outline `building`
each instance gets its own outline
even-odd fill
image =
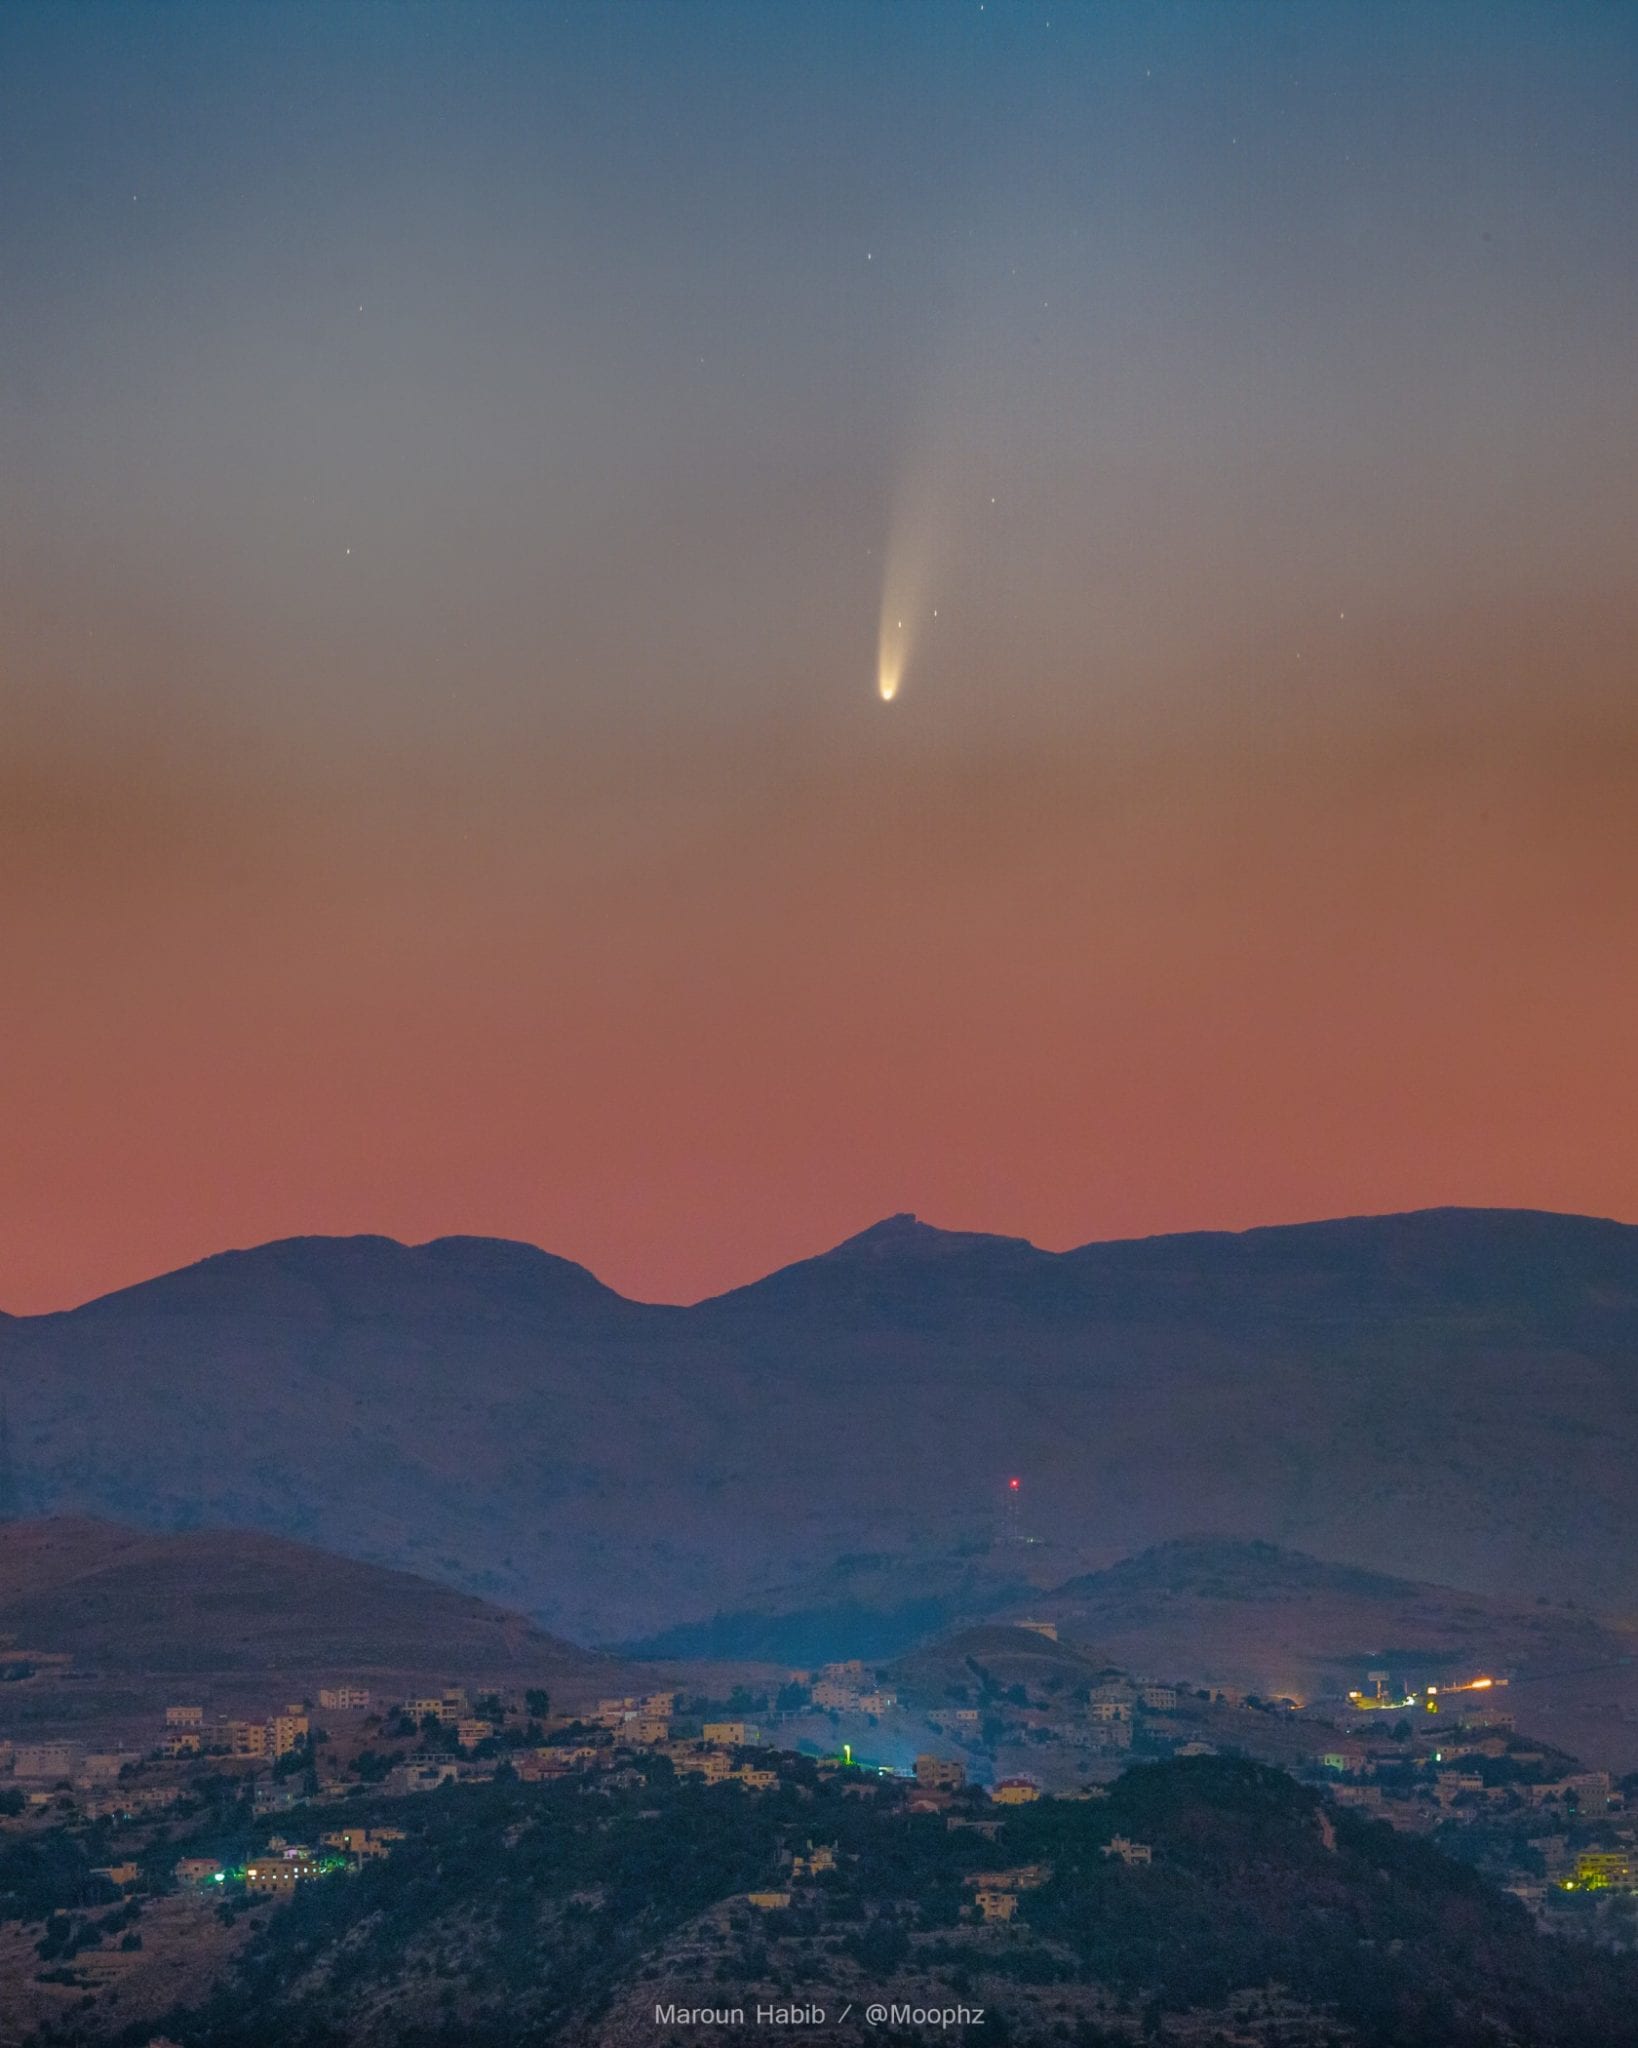
[[[389,1828],[349,1827],[326,1833],[321,1837],[321,1845],[363,1861],[386,1856],[393,1844],[406,1838],[402,1830]]]
[[[670,1722],[666,1715],[649,1712],[645,1709],[624,1725],[622,1732],[628,1741],[645,1746],[653,1746],[664,1743],[669,1738]]]
[[[977,1892],[976,1905],[981,1918],[987,1922],[1008,1922],[1016,1917],[1019,1900],[1016,1891],[983,1889]]]
[[[961,1762],[943,1758],[931,1753],[917,1754],[914,1767],[917,1784],[925,1789],[956,1790],[962,1788],[966,1782],[965,1766]]]
[[[813,1685],[811,1695],[813,1706],[829,1711],[851,1711],[855,1709],[861,1696],[859,1686],[847,1681],[823,1679]]]
[[[788,1890],[766,1890],[747,1893],[746,1902],[760,1911],[774,1911],[788,1909],[792,1903],[792,1893]]]
[[[973,1873],[963,1880],[966,1886],[982,1890],[1019,1892],[1040,1888],[1051,1879],[1053,1867],[1048,1864],[1032,1864],[1000,1870]]]
[[[13,1761],[13,1775],[20,1780],[51,1781],[73,1778],[83,1753],[80,1744],[64,1741],[49,1741],[38,1743],[20,1743],[15,1746]]]
[[[1179,1703],[1177,1688],[1172,1686],[1152,1684],[1144,1686],[1140,1695],[1143,1705],[1152,1711],[1161,1712],[1175,1711]]]
[[[352,1711],[368,1708],[371,1697],[369,1689],[364,1687],[344,1684],[319,1690],[318,1701],[321,1708],[336,1711]]]
[[[75,1784],[90,1785],[106,1785],[117,1781],[125,1765],[136,1760],[130,1753],[117,1752],[95,1752],[84,1755],[75,1774]]]
[[[165,1725],[169,1728],[203,1728],[204,1711],[202,1706],[194,1704],[176,1704],[167,1706],[165,1710]]]
[[[198,1730],[183,1730],[167,1736],[160,1745],[162,1754],[172,1758],[201,1754],[203,1747],[203,1736]]]
[[[1638,1888],[1633,1855],[1630,1850],[1584,1852],[1577,1858],[1572,1882],[1577,1889],[1631,1891]]]
[[[470,1716],[459,1721],[456,1730],[458,1740],[463,1747],[472,1748],[496,1735],[498,1731],[494,1723]]]
[[[727,1747],[755,1746],[762,1741],[761,1729],[741,1719],[704,1723],[701,1734],[705,1741]]]
[[[261,1857],[246,1865],[245,1880],[247,1891],[265,1895],[289,1895],[297,1885],[321,1874],[321,1866],[308,1852],[287,1848],[282,1854]]]
[[[123,1889],[137,1882],[141,1874],[140,1865],[133,1861],[125,1861],[118,1864],[99,1867],[93,1870],[92,1874],[103,1878],[118,1888]]]
[[[310,1721],[305,1711],[287,1707],[284,1713],[274,1716],[270,1725],[271,1751],[276,1758],[289,1754],[308,1740],[310,1733]]]
[[[219,1860],[200,1857],[184,1857],[173,1864],[173,1875],[178,1883],[186,1885],[198,1885],[217,1882],[225,1877],[223,1867]]]
[[[1151,1845],[1131,1840],[1121,1835],[1116,1835],[1102,1848],[1102,1854],[1107,1858],[1118,1858],[1129,1867],[1151,1864],[1153,1855]]]
[[[230,1754],[235,1758],[248,1759],[263,1759],[269,1755],[270,1735],[269,1725],[262,1721],[234,1720],[227,1723],[225,1731]]]
[[[741,1766],[733,1772],[734,1779],[751,1789],[758,1790],[769,1790],[777,1786],[779,1780],[777,1771],[749,1766]]]
[[[813,1845],[810,1841],[806,1855],[794,1855],[792,1863],[792,1878],[815,1875],[837,1869],[837,1853],[835,1845],[827,1844]]]
[[[1039,1799],[1041,1794],[1039,1785],[1032,1779],[1020,1775],[1001,1779],[991,1788],[990,1797],[992,1802],[1006,1805],[1030,1803]]]
[[[1575,1799],[1584,1811],[1604,1809],[1611,1805],[1615,1798],[1611,1774],[1605,1771],[1591,1771],[1572,1774],[1562,1781],[1565,1794]]]
[[[460,1781],[462,1767],[453,1760],[444,1759],[407,1763],[397,1768],[391,1775],[407,1793],[420,1793],[434,1791],[444,1784]]]

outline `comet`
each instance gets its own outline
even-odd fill
[[[902,636],[902,621],[895,621],[891,629],[884,615],[880,636],[878,652],[878,695],[883,703],[891,703],[898,694],[902,680],[906,648]]]
[[[876,684],[879,701],[890,704],[900,695],[924,630],[938,614],[929,607],[940,550],[941,509],[930,479],[915,474],[900,485],[892,511],[884,554],[877,642]]]

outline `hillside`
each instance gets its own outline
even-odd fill
[[[646,2042],[768,2039],[749,2016],[757,2002],[823,2001],[827,2023],[809,2038],[848,2042],[934,2038],[934,2028],[866,2023],[868,2001],[984,2008],[984,2022],[949,2038],[1078,2042],[1101,2048],[1147,2039],[1336,2048],[1627,2048],[1638,2044],[1638,1962],[1536,1932],[1524,1908],[1431,1847],[1340,1811],[1274,1770],[1229,1759],[1199,1759],[1133,1769],[1096,1802],[1047,1800],[1000,1815],[974,1803],[993,1835],[906,1810],[902,1790],[785,1760],[783,1782],[765,1795],[677,1780],[666,1767],[600,1794],[503,1782],[348,1810],[350,1823],[386,1820],[406,1837],[365,1870],[303,1885],[291,1903],[251,1908],[248,1941],[218,1962],[216,1988],[150,2018],[179,2048],[262,2048],[271,2041],[492,2048],[527,2040],[610,2048]],[[131,2014],[99,1995],[107,1977],[80,1962],[76,2041],[106,2040]],[[30,1911],[43,1918],[50,1883],[71,1908],[84,1846],[65,1842],[61,1856],[29,1870]],[[165,1849],[238,1862],[247,1851],[243,1825],[216,1818]],[[1011,1924],[978,1924],[975,1879],[999,1869],[1025,1879]],[[746,2024],[656,2025],[656,2006],[746,2012]],[[833,1850],[834,1869],[794,1880],[789,1859],[817,1841]],[[1145,1845],[1152,1860],[1135,1867],[1106,1852],[1118,1838]],[[141,1923],[155,1947],[170,1937],[160,1911],[146,1907]],[[789,1904],[759,1913],[745,1896],[772,1886]]]
[[[1090,1686],[1117,1669],[1115,1660],[1084,1641],[1052,1640],[1035,1630],[1002,1624],[986,1624],[963,1629],[906,1653],[886,1668],[890,1685],[906,1705],[913,1708],[942,1707],[953,1697],[952,1688],[969,1688],[978,1674],[999,1692],[1022,1685],[1033,1700],[1065,1695]]]
[[[1278,1543],[1409,1579],[1471,1587],[1527,1605],[1538,1595],[1622,1608],[1638,1578],[1638,1531],[1626,1507],[1638,1443],[1638,1228],[1564,1215],[1456,1210],[1043,1251],[1020,1240],[950,1233],[901,1217],[724,1297],[682,1309],[627,1302],[578,1267],[528,1247],[473,1240],[300,1239],[228,1255],[59,1315],[12,1320],[1,1331],[17,1494],[29,1512],[90,1512],[156,1527],[210,1524],[259,1529],[427,1575],[522,1608],[581,1640],[621,1641],[692,1623],[698,1648],[806,1659],[841,1653],[870,1616],[898,1617],[870,1647],[882,1655],[951,1621],[1193,1531]],[[1006,1475],[1023,1477],[1017,1544],[1001,1540]],[[770,1646],[766,1618],[791,1622]]]
[[[1383,1667],[1405,1683],[1420,1685],[1487,1674],[1510,1681],[1493,1703],[1515,1714],[1521,1725],[1585,1759],[1626,1771],[1638,1766],[1638,1632],[1561,1604],[1511,1601],[1330,1563],[1268,1544],[1195,1539],[1175,1541],[1029,1598],[1027,1613],[1056,1623],[1066,1644],[1095,1646],[1097,1655],[1157,1677],[1184,1677],[1276,1697],[1340,1696]]]
[[[97,1682],[126,1691],[186,1678],[194,1684],[250,1680],[263,1673],[290,1679],[417,1673],[536,1681],[567,1695],[590,1693],[624,1668],[547,1634],[525,1618],[436,1583],[251,1531],[148,1532],[68,1517],[0,1525],[0,1646],[71,1655],[75,1697]],[[17,1685],[17,1705],[33,1704],[36,1688]]]

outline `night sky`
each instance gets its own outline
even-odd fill
[[[1638,378],[1638,10],[1620,4],[816,5],[16,5],[0,10],[0,1305],[51,1309],[230,1245],[308,1231],[526,1236],[652,1298],[688,1299],[750,1278],[895,1210],[1063,1246],[1092,1238],[1464,1201],[1638,1215]]]

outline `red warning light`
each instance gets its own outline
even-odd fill
[[[1009,1489],[1013,1491],[1019,1490],[1020,1486],[1020,1480],[1016,1477],[1009,1479]]]

